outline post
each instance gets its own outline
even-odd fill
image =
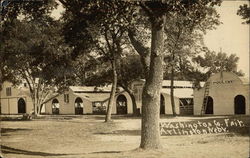
[[[9,98],[8,99],[8,113],[10,116],[10,109]]]

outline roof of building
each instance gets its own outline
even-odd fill
[[[250,82],[249,83],[249,78],[243,77],[239,77],[239,78],[242,82],[244,84],[249,84]]]
[[[192,88],[193,86],[193,81],[176,80],[174,80],[174,85],[175,87],[184,88]],[[171,83],[171,80],[163,80],[162,83],[163,88],[170,87]],[[140,79],[138,80],[136,81],[138,82],[145,82],[145,79]],[[206,82],[200,82],[201,86],[202,85]]]
[[[75,93],[73,94],[82,98],[84,98],[92,102],[102,102],[106,100],[110,97],[110,93]]]
[[[193,89],[189,88],[176,88],[178,89],[174,89],[174,96],[180,98],[193,98]],[[163,93],[169,94],[170,96],[170,91],[171,89],[164,88],[160,91]]]
[[[207,81],[217,81],[226,80],[230,80],[241,81],[242,84],[249,84],[249,78],[243,77],[241,77],[236,74],[232,72],[228,72],[224,71],[223,72],[219,72],[212,75],[211,75]]]
[[[186,81],[174,80],[174,86],[181,87],[193,87],[193,82],[191,81]],[[162,85],[163,86],[170,86],[171,84],[171,80],[163,80]]]
[[[71,86],[69,87],[72,91],[77,92],[87,92],[102,91],[108,91],[108,93],[111,89],[111,87],[107,86],[102,87],[88,86]]]
[[[52,100],[62,94],[59,93],[54,93],[50,95],[48,99],[47,99],[41,104],[44,104]]]
[[[72,91],[76,93],[89,92],[111,92],[111,90],[112,86],[110,85],[106,86],[99,87],[93,86],[71,86],[69,87]],[[124,90],[120,87],[116,87],[121,91]]]

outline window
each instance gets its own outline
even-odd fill
[[[11,96],[11,87],[7,87],[6,90],[6,96]]]
[[[65,103],[69,103],[69,94],[64,94],[64,101]]]
[[[107,108],[105,103],[99,102],[93,102],[92,104],[93,110],[93,114],[106,114],[106,112]]]

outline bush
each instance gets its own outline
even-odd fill
[[[23,120],[31,120],[32,119],[32,115],[28,114],[23,114],[22,119]]]

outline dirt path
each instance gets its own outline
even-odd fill
[[[82,157],[99,158],[107,157],[130,158],[167,158],[165,157],[176,158],[184,157],[187,158],[209,158],[213,157],[218,158],[240,158],[247,157],[249,152],[249,138],[250,137],[232,134],[222,134],[196,135],[162,136],[163,149],[158,151],[146,151],[134,150],[139,146],[140,140],[140,119],[134,119],[126,118],[116,119],[115,122],[107,124],[103,123],[102,117],[86,116],[69,119],[45,119],[29,121],[2,121],[1,124],[2,133],[1,140],[3,154],[5,158],[37,158],[44,157],[48,158],[52,157],[67,158],[77,158]],[[198,119],[200,118],[185,118],[167,118],[161,120],[163,121],[188,121]]]

